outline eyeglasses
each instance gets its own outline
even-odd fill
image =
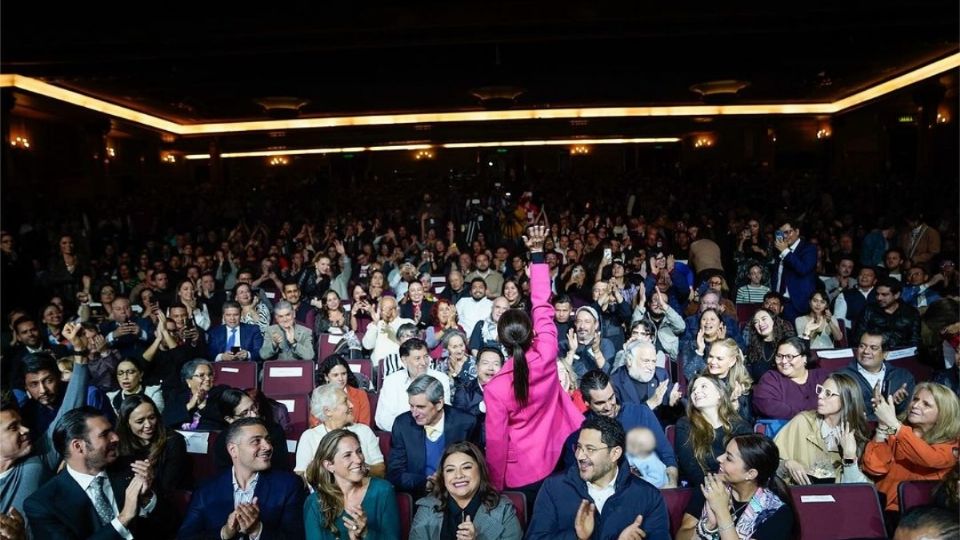
[[[816,385],[815,390],[817,396],[821,396],[828,399],[840,395],[838,392],[834,392],[828,389],[821,385]]]
[[[203,374],[195,374],[194,373],[193,378],[201,379],[210,380],[214,379],[214,375],[211,373],[205,373]]]
[[[592,458],[594,454],[601,450],[610,448],[610,446],[597,447],[589,446],[582,446],[578,443],[573,443],[572,448],[575,455],[576,455],[582,452],[587,456]]]
[[[129,376],[133,376],[139,374],[139,370],[133,369],[129,369],[131,370],[121,370],[116,372],[117,376],[120,377]]]
[[[774,357],[776,361],[792,361],[804,355],[799,354],[791,355],[780,354],[776,354]]]

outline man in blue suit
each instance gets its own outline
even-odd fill
[[[259,361],[260,357],[259,351],[263,343],[263,337],[258,326],[240,322],[241,308],[240,304],[234,301],[226,301],[223,307],[223,324],[212,328],[208,334],[207,358],[212,361],[250,360]]]
[[[774,289],[788,299],[782,317],[793,324],[795,319],[809,310],[809,299],[815,291],[817,278],[816,273],[817,251],[815,245],[800,238],[800,228],[788,221],[783,223],[775,233],[774,247],[778,253],[777,263],[773,270],[773,278]]]
[[[411,493],[415,499],[430,491],[438,478],[438,467],[443,450],[451,444],[472,439],[476,426],[476,417],[452,407],[444,408],[444,392],[442,383],[431,375],[423,374],[414,379],[407,389],[410,411],[399,415],[392,426],[391,449],[388,461],[387,479],[399,490]]]
[[[232,422],[222,436],[226,438],[228,450],[233,466],[193,493],[190,504],[178,535],[182,539],[232,538],[287,539],[302,539],[304,535],[303,508],[306,495],[302,479],[291,472],[270,470],[273,447],[265,425],[260,418],[244,418]],[[281,445],[286,441],[275,441]]]

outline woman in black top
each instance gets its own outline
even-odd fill
[[[155,485],[162,496],[178,489],[192,489],[189,476],[190,468],[187,461],[186,445],[184,437],[176,431],[163,426],[157,406],[151,398],[143,394],[127,395],[118,408],[117,434],[119,438],[119,451],[121,463],[126,464],[139,460],[150,460],[154,467]]]

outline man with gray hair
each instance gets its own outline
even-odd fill
[[[371,475],[383,478],[385,471],[384,457],[380,451],[378,438],[367,425],[356,423],[353,405],[350,401],[346,392],[336,383],[329,383],[318,387],[312,392],[310,400],[310,412],[321,422],[317,426],[309,429],[302,434],[297,445],[294,472],[303,474],[314,457],[321,440],[328,433],[336,429],[344,428],[356,434],[360,442],[365,464],[368,468]]]
[[[265,328],[263,343],[260,350],[260,355],[263,360],[314,360],[315,352],[311,330],[296,324],[295,313],[292,305],[284,299],[276,304],[274,311],[275,324]]]
[[[438,467],[445,448],[451,444],[474,439],[476,421],[474,416],[451,407],[445,407],[444,398],[445,388],[441,381],[427,373],[414,379],[407,389],[409,411],[398,416],[393,423],[387,477],[397,490],[411,493],[415,499],[432,490],[438,479]]]
[[[367,328],[362,340],[362,345],[364,349],[372,351],[370,357],[374,366],[379,365],[380,360],[397,355],[399,347],[398,331],[401,325],[408,323],[415,324],[412,320],[400,317],[396,298],[385,296],[380,299],[377,309],[370,309],[371,323]]]
[[[624,403],[645,403],[651,410],[655,410],[662,405],[673,407],[678,402],[682,395],[679,389],[678,383],[671,384],[668,372],[663,368],[657,366],[657,352],[653,342],[636,340],[628,342],[624,350],[625,364],[614,372],[611,376],[611,382]]]

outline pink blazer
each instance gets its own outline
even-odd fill
[[[528,403],[523,408],[515,400],[513,391],[514,359],[509,357],[502,369],[483,389],[486,411],[486,456],[493,486],[498,490],[521,487],[544,479],[553,471],[560,458],[566,438],[582,424],[583,417],[560,384],[556,363],[558,351],[557,329],[553,321],[554,310],[549,301],[551,291],[549,270],[546,264],[532,264],[531,269],[531,293],[534,336],[531,347],[525,354],[529,372]]]

